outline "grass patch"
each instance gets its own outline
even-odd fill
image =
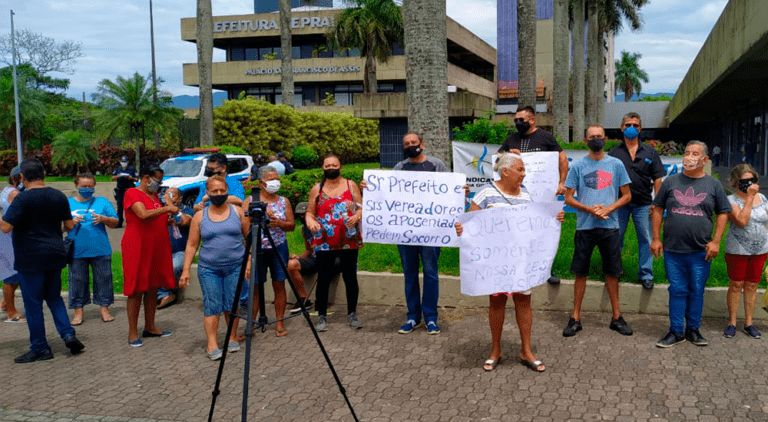
[[[49,176],[45,178],[45,182],[74,182],[74,176]],[[112,182],[111,175],[95,175],[95,181],[104,183],[105,182]]]

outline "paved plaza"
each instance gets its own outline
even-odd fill
[[[441,335],[428,336],[423,326],[407,336],[396,332],[405,315],[401,306],[361,306],[359,314],[366,327],[356,332],[347,327],[343,303],[331,307],[330,330],[320,335],[361,421],[519,421],[600,420],[634,421],[663,420],[768,420],[768,366],[765,361],[768,339],[754,340],[739,332],[734,339],[722,338],[723,320],[705,319],[702,332],[711,342],[707,348],[685,343],[664,351],[653,346],[668,328],[666,316],[626,315],[636,334],[626,338],[608,329],[610,314],[584,313],[584,330],[571,339],[560,336],[569,314],[562,312],[534,312],[533,346],[536,354],[549,368],[540,375],[517,363],[519,339],[512,312],[508,311],[503,340],[505,358],[493,373],[480,368],[491,347],[485,308],[441,309]],[[26,324],[0,323],[0,366],[2,373],[0,420],[29,421],[87,420],[92,421],[122,421],[145,420],[200,421],[207,419],[218,364],[205,358],[201,302],[190,301],[158,311],[158,327],[175,331],[171,338],[147,339],[143,348],[128,347],[124,299],[114,305],[115,323],[101,323],[96,307],[86,307],[86,321],[76,332],[87,348],[79,356],[70,356],[54,331],[48,314],[46,323],[55,359],[31,364],[13,364],[13,358],[29,349]],[[249,421],[353,421],[304,319],[287,321],[289,336],[277,338],[272,327],[254,337],[249,396]],[[214,421],[240,421],[244,351],[229,355]]]

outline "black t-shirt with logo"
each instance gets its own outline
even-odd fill
[[[518,149],[523,153],[528,152],[551,151],[559,152],[563,150],[553,135],[541,129],[537,129],[531,134],[526,136],[522,136],[518,133],[513,133],[508,136],[498,151],[500,153],[509,151],[512,149]]]
[[[621,160],[625,167],[629,175],[632,182],[630,186],[632,198],[631,204],[643,206],[652,204],[652,194],[654,180],[659,179],[666,175],[666,172],[658,154],[650,147],[640,142],[633,161],[626,145],[622,143],[611,150],[608,154]]]

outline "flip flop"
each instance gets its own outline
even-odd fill
[[[499,357],[499,358],[495,360],[491,359],[486,360],[483,366],[483,369],[488,372],[495,370],[496,366],[501,362],[502,358],[503,357]]]
[[[20,315],[13,318],[9,318],[4,321],[4,322],[13,323],[17,323],[26,322],[26,318],[23,316]]]
[[[520,359],[521,364],[522,364],[535,372],[539,372],[540,373],[545,371],[546,370],[546,366],[539,360],[533,361],[529,361],[522,359]],[[539,368],[543,366],[543,369],[539,369]]]

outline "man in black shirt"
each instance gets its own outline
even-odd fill
[[[118,220],[117,228],[122,227],[123,219],[123,200],[125,192],[130,188],[134,187],[138,180],[136,168],[129,165],[129,156],[122,156],[120,159],[120,166],[114,169],[111,180],[117,181],[116,187],[114,191],[117,208]]]
[[[16,358],[15,363],[24,363],[52,359],[53,355],[46,339],[42,303],[46,302],[52,315],[56,327],[67,348],[75,355],[85,347],[75,336],[75,331],[72,327],[61,294],[61,271],[66,264],[66,255],[61,229],[62,221],[67,230],[72,230],[74,225],[68,201],[64,194],[55,189],[45,186],[43,164],[36,158],[30,158],[21,163],[21,173],[25,188],[13,201],[0,222],[0,230],[6,233],[13,231],[12,240],[15,253],[14,269],[18,272],[30,336],[30,351]]]
[[[566,154],[555,138],[549,133],[536,127],[536,123],[535,110],[530,106],[526,106],[517,110],[515,117],[515,125],[517,132],[509,135],[502,145],[498,152],[511,152],[519,154],[524,152],[557,151],[559,154],[559,181],[557,191],[557,195],[564,195],[566,191],[564,184],[568,171],[568,159]],[[553,276],[548,279],[548,283],[553,284],[557,284],[560,282],[559,278]]]
[[[640,116],[633,111],[624,116],[621,127],[624,135],[624,142],[611,150],[608,155],[621,159],[630,177],[631,183],[630,187],[632,196],[631,202],[618,210],[620,237],[620,241],[623,249],[624,237],[631,214],[638,241],[639,267],[637,275],[645,289],[653,289],[653,257],[650,251],[651,235],[650,208],[652,200],[651,192],[658,193],[663,177],[666,173],[659,157],[655,150],[639,141],[639,134],[642,129]]]

